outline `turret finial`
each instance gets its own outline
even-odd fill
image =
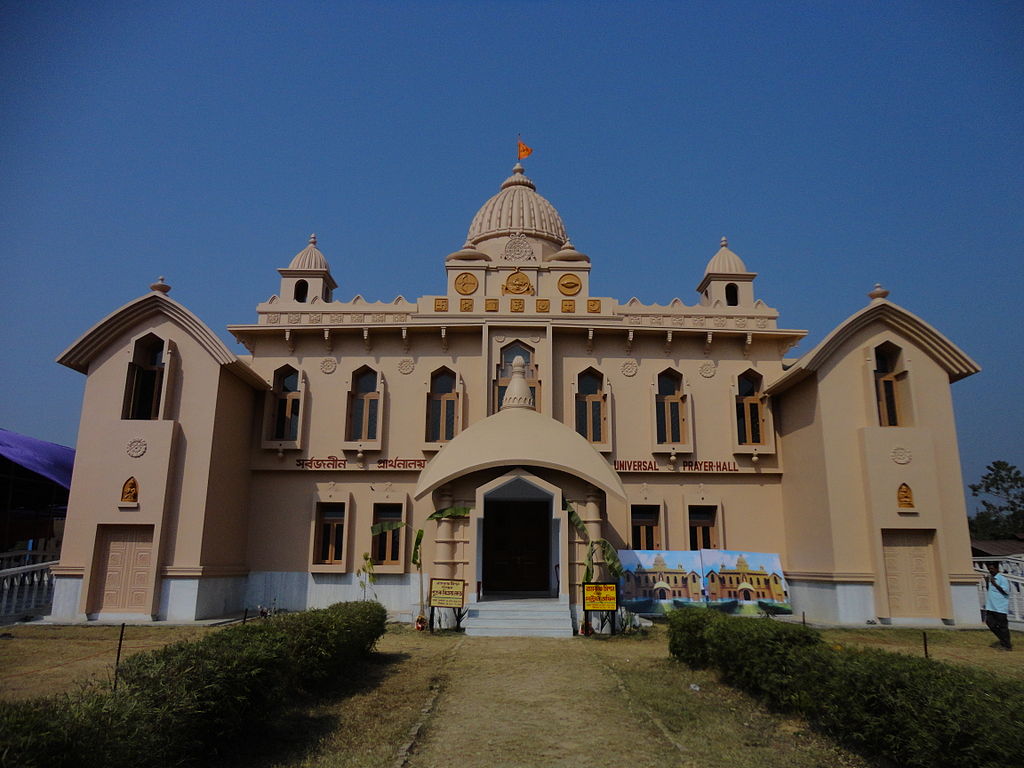
[[[880,283],[876,283],[874,288],[866,295],[873,300],[887,298],[890,293],[887,289],[883,288]]]
[[[317,244],[317,237],[315,233],[312,233],[309,238],[309,245],[316,246]]]
[[[720,246],[723,247],[728,247],[728,242],[727,237],[723,235],[721,238],[720,242]]]
[[[164,280],[165,280],[164,276],[160,276],[157,281],[149,286],[150,290],[166,294],[171,290],[171,286],[165,283]]]

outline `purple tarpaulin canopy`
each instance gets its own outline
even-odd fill
[[[0,428],[0,455],[25,468],[49,479],[66,488],[70,488],[75,453],[74,449],[5,430]]]

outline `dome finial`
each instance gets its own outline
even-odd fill
[[[512,375],[508,385],[500,409],[513,408],[534,408],[534,399],[525,377],[526,364],[523,356],[516,356],[512,363]]]
[[[166,295],[171,289],[171,286],[164,282],[164,276],[160,276],[157,281],[149,286],[150,290],[162,293]]]
[[[513,167],[513,173],[524,174],[525,170],[523,165],[517,161]]]
[[[309,245],[316,246],[317,244],[317,237],[315,233],[312,233],[309,238]]]
[[[874,287],[867,295],[873,300],[887,298],[890,292],[879,283],[876,283]]]
[[[723,235],[721,238],[720,242],[720,246],[724,248],[724,247],[728,247],[728,242],[727,237]]]

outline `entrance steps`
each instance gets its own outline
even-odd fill
[[[573,631],[568,600],[556,598],[488,599],[469,605],[467,618],[463,622],[466,634],[472,636],[521,636],[544,637],[572,637]]]

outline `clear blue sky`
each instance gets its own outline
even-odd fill
[[[314,230],[340,284],[339,298],[389,299],[443,291],[443,257],[461,246],[471,217],[509,173],[517,131],[536,150],[526,170],[560,212],[577,248],[593,258],[593,293],[648,302],[696,301],[695,288],[722,234],[758,276],[756,294],[781,312],[780,325],[811,331],[801,353],[861,306],[876,280],[892,290],[890,299],[929,321],[982,365],[984,372],[954,386],[965,477],[975,479],[994,458],[1024,465],[1020,294],[1024,286],[1024,6],[1021,2],[639,3],[46,2],[0,2],[0,308],[3,369],[0,426],[67,445],[75,442],[84,377],[52,362],[84,330],[165,275],[177,298],[241,352],[223,327],[255,320],[254,306],[278,290],[278,274]]]

